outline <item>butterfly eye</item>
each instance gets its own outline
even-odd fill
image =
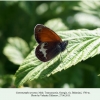
[[[48,46],[48,43],[46,42],[45,41],[44,46]]]
[[[42,30],[42,28],[40,28],[39,27],[38,32],[41,32]]]

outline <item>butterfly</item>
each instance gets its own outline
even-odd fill
[[[60,37],[52,30],[45,26],[41,24],[37,24],[34,29],[35,38],[39,45],[36,47],[35,54],[38,59],[43,62],[46,62],[57,56],[60,52],[63,52],[66,48],[67,44],[68,46],[68,41],[66,40],[67,41],[62,41]]]

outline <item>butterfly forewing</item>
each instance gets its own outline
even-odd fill
[[[38,43],[45,42],[56,42],[59,41],[57,42],[63,41],[61,39],[55,32],[48,28],[40,24],[37,24],[34,29],[35,35],[35,39],[36,39]]]

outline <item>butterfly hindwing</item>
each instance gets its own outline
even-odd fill
[[[51,42],[47,42],[49,43],[43,42],[45,43],[40,43],[37,47],[35,53],[38,59],[44,62],[45,62],[52,59],[53,58],[58,55],[61,51],[61,49],[58,43],[54,42],[55,43]]]

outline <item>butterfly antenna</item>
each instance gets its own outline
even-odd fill
[[[61,57],[59,58],[61,62],[62,60],[62,55],[61,52],[59,56]]]

